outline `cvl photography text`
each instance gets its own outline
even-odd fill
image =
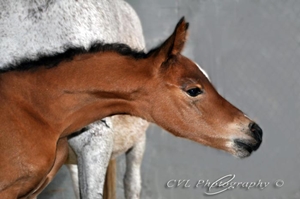
[[[268,181],[264,181],[261,179],[259,179],[255,181],[248,181],[250,182],[244,181],[245,182],[235,180],[236,176],[235,174],[229,174],[212,181],[208,179],[190,180],[192,179],[171,179],[166,183],[166,187],[169,189],[180,188],[178,187],[185,188],[201,188],[205,190],[203,195],[215,195],[220,194],[227,191],[237,189],[244,189],[248,190],[253,189],[258,189],[262,190],[272,185],[275,187],[279,188],[283,186],[284,186],[284,181],[280,179],[277,180],[273,182]]]

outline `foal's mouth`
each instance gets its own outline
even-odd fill
[[[248,125],[249,128],[246,134],[249,136],[248,139],[238,138],[232,140],[232,146],[234,155],[240,158],[244,158],[250,156],[252,152],[257,150],[260,146],[262,142],[263,131],[262,130],[256,123],[253,122]]]
[[[236,139],[235,141],[234,139],[234,145],[235,155],[239,157],[240,158],[244,158],[250,156],[252,152],[257,150],[261,144],[261,141],[256,142],[255,144],[251,143],[247,140]]]

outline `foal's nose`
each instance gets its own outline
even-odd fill
[[[256,140],[260,143],[262,142],[262,138],[263,132],[261,128],[260,129],[259,125],[253,122],[249,124],[249,128]]]

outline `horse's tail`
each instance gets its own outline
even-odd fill
[[[116,161],[117,160],[114,159],[110,160],[109,165],[108,164],[105,180],[103,194],[103,199],[116,199]]]

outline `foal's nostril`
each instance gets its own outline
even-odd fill
[[[261,142],[262,140],[263,131],[262,130],[257,124],[253,122],[254,123],[250,123],[249,126],[250,131],[253,132],[254,135],[257,139],[258,140]]]

